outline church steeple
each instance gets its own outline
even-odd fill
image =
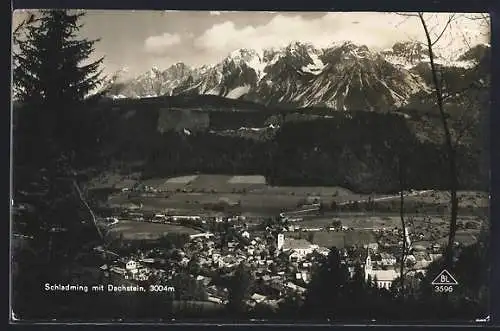
[[[372,262],[370,254],[370,251],[368,247],[367,250],[367,257],[365,263],[364,272],[365,270],[365,280],[367,280],[371,273],[372,269]]]
[[[404,233],[406,244],[406,248],[409,249],[410,249],[412,243],[410,237],[410,229],[407,227],[404,228]]]
[[[280,251],[283,249],[284,244],[284,240],[285,238],[283,233],[279,233],[277,237],[277,250]]]

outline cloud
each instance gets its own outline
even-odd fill
[[[218,53],[222,56],[238,48],[251,48],[259,50],[268,48],[284,46],[294,41],[309,42],[318,47],[326,47],[334,43],[349,40],[375,49],[391,47],[396,41],[407,40],[425,41],[420,21],[415,17],[405,17],[392,13],[327,13],[319,17],[312,18],[306,13],[297,13],[296,15],[276,14],[266,24],[238,26],[231,20],[213,25],[193,41],[195,46],[210,53]],[[446,50],[450,44],[463,43],[463,37],[455,38],[460,26],[461,31],[473,30],[476,38],[478,38],[478,22],[460,19],[454,22],[454,26],[440,43]],[[446,20],[449,14],[442,13],[438,14],[428,14],[429,19],[435,27],[436,34],[446,24]]]
[[[221,12],[219,11],[211,11],[208,13],[212,16],[217,16],[221,15]]]
[[[151,36],[146,39],[144,43],[145,50],[150,53],[156,54],[160,54],[170,47],[181,43],[181,38],[179,34],[164,33],[161,35]]]

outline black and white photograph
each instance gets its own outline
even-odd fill
[[[311,323],[476,323],[490,320],[490,174],[489,123],[491,75],[490,15],[486,13],[406,12],[341,12],[24,9],[12,13],[12,107],[10,259],[10,322],[124,322]]]

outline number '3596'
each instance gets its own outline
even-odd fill
[[[453,292],[453,286],[447,285],[439,285],[434,287],[435,292],[442,293],[449,293]]]

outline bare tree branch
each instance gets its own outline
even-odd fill
[[[404,215],[405,211],[404,210],[404,191],[405,187],[404,172],[404,166],[400,157],[398,160],[399,184],[400,182],[400,216],[402,228],[403,229],[402,234],[403,238],[402,239],[403,246],[402,248],[402,252],[400,264],[400,276],[401,288],[405,287],[404,286],[404,266],[406,259],[407,252],[406,241],[406,227]]]
[[[419,17],[419,13],[415,12],[396,12],[397,15],[407,17],[413,17],[417,18]]]
[[[445,142],[447,147],[450,176],[451,213],[450,228],[448,239],[448,245],[446,249],[445,260],[447,266],[453,262],[453,245],[457,228],[458,201],[457,196],[458,183],[455,151],[451,136],[451,134],[447,119],[448,117],[445,112],[441,84],[437,76],[437,69],[434,60],[434,55],[432,42],[427,25],[422,12],[419,12],[419,18],[425,33],[429,54],[432,74],[436,95],[436,100],[440,114],[445,135]]]
[[[407,21],[408,21],[409,18],[411,18],[411,16],[406,16],[403,20],[395,25],[396,29],[397,28]]]
[[[395,25],[396,29],[397,28],[401,25],[407,21],[411,18],[419,18],[418,13],[399,12],[396,12],[395,14],[405,18],[400,22]],[[414,40],[414,38],[405,33],[408,37],[410,39],[417,44],[419,44],[423,46],[426,46],[426,44],[417,40]]]
[[[481,13],[477,16],[472,16],[464,15],[464,17],[470,20],[476,20],[489,21],[489,15],[485,13]]]
[[[448,28],[451,23],[455,18],[455,14],[451,14],[453,15],[450,15],[446,23],[444,28],[443,28],[441,32],[437,37],[431,44],[431,46],[434,46],[441,38],[445,32]]]

